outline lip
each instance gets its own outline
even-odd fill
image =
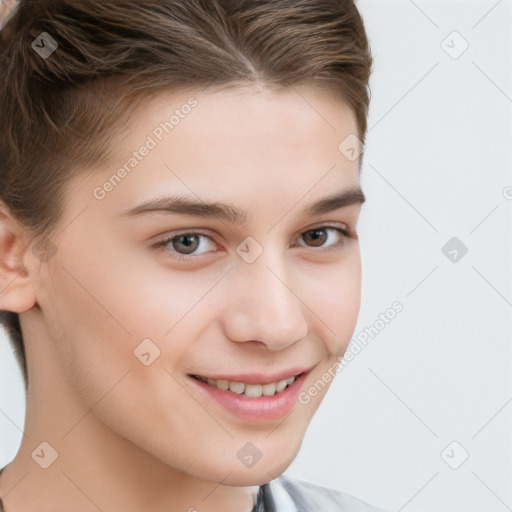
[[[279,381],[285,379],[304,373],[308,373],[312,368],[301,368],[298,367],[280,371],[274,374],[262,373],[238,374],[233,375],[219,374],[210,375],[196,374],[204,378],[216,380],[223,380],[253,384],[266,384]]]
[[[218,377],[208,377],[217,380],[230,380],[252,384],[263,384],[273,382],[296,375],[295,381],[283,391],[273,396],[262,396],[258,398],[250,398],[228,391],[213,387],[189,375],[189,379],[199,393],[211,402],[218,404],[222,410],[241,419],[252,422],[260,422],[281,419],[292,411],[297,401],[298,396],[310,371],[306,370],[299,374],[295,373],[275,374],[278,378],[266,376],[258,378],[255,374],[232,376],[228,378]]]

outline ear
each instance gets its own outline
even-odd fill
[[[24,263],[26,252],[30,250],[29,238],[26,229],[10,213],[6,206],[0,201],[0,310],[22,313],[32,308],[36,303],[34,290],[28,273]]]

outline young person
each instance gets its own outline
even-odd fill
[[[2,319],[19,356],[28,387],[24,435],[18,453],[0,476],[0,500],[4,512],[110,512],[377,511],[358,498],[283,475],[299,451],[306,428],[326,393],[355,328],[360,305],[361,267],[356,226],[364,196],[358,183],[369,99],[368,83],[372,61],[363,22],[352,0],[101,0],[23,0],[0,34],[0,121],[4,131],[0,141],[0,279]]]

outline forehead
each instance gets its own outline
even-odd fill
[[[348,105],[329,91],[307,87],[295,87],[280,90],[260,88],[231,89],[162,95],[147,102],[129,121],[129,130],[121,136],[113,149],[111,161],[101,169],[96,170],[84,183],[90,201],[92,189],[107,185],[108,193],[97,207],[110,207],[119,210],[128,208],[141,199],[149,199],[163,193],[180,193],[206,200],[224,199],[247,204],[251,197],[264,195],[269,203],[277,207],[285,195],[298,198],[316,187],[321,194],[358,186],[359,177],[359,160],[349,160],[339,149],[340,142],[357,134],[356,117]]]
[[[227,158],[236,157],[249,160],[251,156],[268,153],[274,158],[281,156],[298,160],[317,151],[333,150],[336,156],[338,144],[349,134],[358,134],[358,129],[355,114],[347,103],[328,90],[310,87],[292,87],[284,89],[271,89],[254,87],[247,87],[162,95],[151,100],[142,108],[138,109],[129,123],[130,129],[121,139],[117,148],[125,153],[138,147],[146,136],[151,136],[158,146],[166,146],[176,154],[182,141],[188,143],[187,149],[195,148],[188,156],[194,158],[220,159],[221,153]],[[212,151],[219,146],[223,151]],[[270,144],[264,147],[261,143]]]

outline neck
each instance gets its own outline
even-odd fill
[[[252,511],[258,486],[222,486],[222,480],[231,472],[228,467],[223,478],[214,478],[210,481],[174,468],[113,431],[95,417],[94,408],[88,409],[66,388],[56,372],[43,378],[35,371],[30,373],[24,434],[20,448],[15,458],[5,469],[0,478],[0,497],[3,501],[4,512],[53,512],[57,510],[70,510],[82,512],[122,510],[126,512],[149,510],[156,512],[218,512],[227,510]]]
[[[139,512],[144,509],[159,512],[218,512],[227,510],[252,511],[258,487],[231,487],[199,479],[174,469],[146,455],[136,453],[137,449],[131,448],[126,441],[111,438],[108,451],[102,443],[95,448],[89,443],[81,444],[79,436],[74,436],[73,441],[57,443],[52,440],[49,444],[58,450],[58,458],[44,471],[36,465],[34,458],[44,461],[50,454],[48,445],[31,451],[36,439],[42,439],[33,433],[25,435],[30,441],[24,441],[16,457],[0,476],[0,497],[3,501],[4,512],[53,512],[57,510],[72,510],[78,512],[121,510],[128,512]]]

